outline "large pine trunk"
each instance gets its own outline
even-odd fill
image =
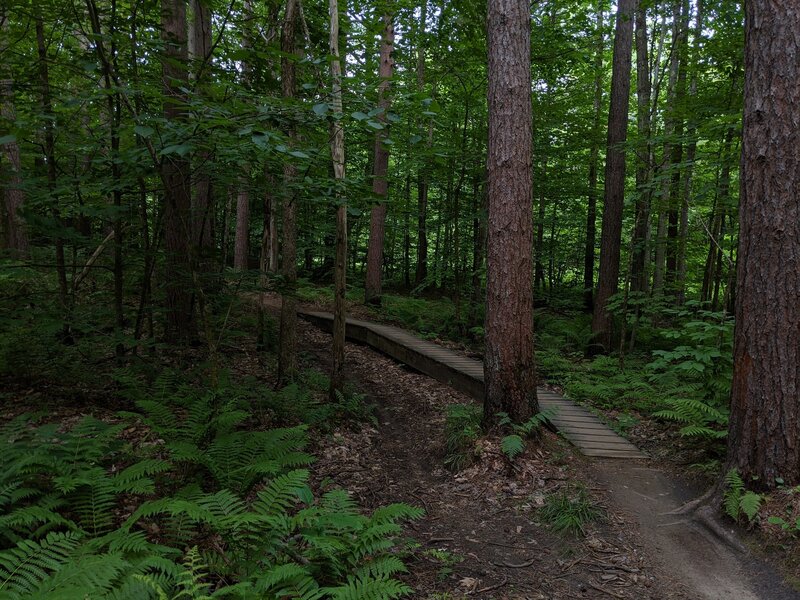
[[[488,234],[486,328],[484,420],[489,424],[496,422],[498,412],[506,412],[515,422],[525,421],[538,410],[533,340],[532,248],[533,236],[531,217],[532,169],[532,126],[530,48],[530,3],[526,0],[488,0],[488,96],[489,118],[488,153]]]
[[[734,371],[729,432],[729,466],[737,468],[748,485],[769,488],[781,483],[791,486],[800,483],[800,301],[800,200],[796,192],[800,186],[800,156],[797,149],[797,124],[800,120],[800,89],[797,85],[797,74],[800,70],[800,16],[795,3],[752,0],[746,4],[745,85],[739,243],[735,309]]]
[[[367,259],[365,286],[365,303],[380,304],[382,289],[383,250],[385,234],[385,222],[387,208],[385,202],[388,191],[388,175],[389,149],[383,142],[386,136],[386,129],[376,132],[374,156],[373,181],[372,192],[380,200],[372,209],[371,214]],[[379,107],[383,109],[379,117],[385,128],[388,123],[387,115],[390,105],[389,88],[393,70],[393,60],[394,30],[392,16],[387,14],[383,17],[384,23],[383,41],[381,47],[379,73],[380,80],[379,89]]]
[[[605,171],[605,191],[602,224],[598,285],[592,322],[592,331],[594,338],[594,346],[598,351],[607,352],[611,350],[613,318],[607,307],[609,299],[617,292],[620,267],[620,250],[625,186],[626,156],[624,145],[626,141],[631,72],[631,59],[634,13],[638,0],[620,0],[618,6],[613,56],[611,95],[608,123],[607,152]]]

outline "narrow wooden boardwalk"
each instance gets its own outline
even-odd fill
[[[465,357],[429,341],[423,340],[399,328],[356,319],[347,319],[347,338],[368,345],[397,360],[419,371],[480,400],[484,394],[484,379],[483,364],[479,361]],[[553,412],[550,420],[560,433],[585,455],[591,457],[641,459],[648,458],[632,444],[617,434],[592,413],[574,402],[547,389],[539,387],[537,392],[540,408]],[[332,326],[333,317],[330,313],[300,310],[298,314],[305,319],[329,331]]]

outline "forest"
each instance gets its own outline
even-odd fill
[[[800,11],[793,1],[745,0],[0,0],[0,600],[421,599],[791,599],[800,597]]]

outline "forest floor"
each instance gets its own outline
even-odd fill
[[[425,518],[409,527],[408,535],[417,541],[406,578],[417,598],[443,600],[462,598],[524,599],[611,598],[640,599],[788,599],[800,596],[784,585],[778,573],[749,554],[737,552],[706,529],[685,518],[667,515],[699,492],[642,461],[588,460],[555,434],[544,430],[540,444],[532,444],[510,464],[493,438],[480,439],[476,464],[455,474],[445,468],[445,416],[448,405],[473,403],[473,400],[366,347],[348,343],[346,372],[351,383],[375,405],[376,424],[356,430],[347,429],[317,439],[315,476],[320,484],[347,488],[366,509],[401,500],[427,509]],[[585,488],[603,517],[587,526],[584,536],[557,534],[536,515],[552,494],[574,494],[580,485]],[[301,321],[301,343],[306,355],[328,366],[331,336]]]

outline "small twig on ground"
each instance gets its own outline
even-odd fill
[[[612,597],[624,600],[624,597],[609,590],[595,584],[589,581],[588,585],[594,589],[598,591],[602,592]]]
[[[490,586],[485,587],[474,592],[476,594],[486,593],[487,592],[498,589],[502,587],[508,583],[508,578],[504,577],[503,581],[497,584]]]

